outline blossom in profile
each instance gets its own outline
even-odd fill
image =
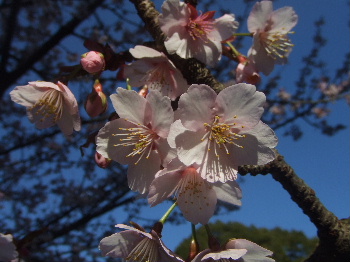
[[[90,51],[82,55],[81,61],[80,61],[82,66],[84,70],[91,74],[94,74],[102,72],[105,68],[105,61],[104,56],[102,53],[94,51]]]
[[[29,82],[29,84],[24,86],[17,86],[14,90],[10,92],[11,100],[27,108],[27,114],[30,121],[39,129],[47,128],[57,124],[65,135],[69,135],[73,133],[73,130],[78,131],[80,130],[81,126],[80,118],[77,101],[73,94],[67,86],[60,82],[56,84],[51,82],[39,81],[34,82]]]
[[[134,228],[123,224],[119,224],[115,226],[126,230],[123,231],[104,238],[100,241],[99,248],[101,251],[103,256],[108,256],[114,258],[122,258],[128,261],[153,262],[183,262],[183,260],[177,257],[172,251],[167,248],[161,240],[158,234],[153,230],[149,234],[140,229]]]
[[[183,58],[191,58],[193,57],[210,66],[214,66],[221,58],[222,48],[222,42],[231,37],[235,32],[238,26],[238,23],[232,14],[226,14],[220,18],[214,19],[215,11],[211,11],[201,14],[192,5],[183,3],[178,0],[166,0],[162,6],[162,13],[159,17],[159,22],[162,30],[167,37],[165,44],[168,53],[173,54],[175,53]]]
[[[106,95],[104,94],[102,84],[98,81],[100,80],[96,79],[92,89],[92,91],[88,96],[86,101],[84,107],[87,113],[90,117],[95,117],[100,115],[104,113],[107,109],[108,105]]]
[[[118,88],[117,93],[110,96],[113,105],[120,118],[108,122],[98,133],[96,140],[97,150],[103,157],[111,159],[120,163],[129,165],[128,172],[128,182],[131,189],[142,194],[147,192],[149,186],[154,178],[155,174],[159,171],[161,165],[165,166],[168,161],[170,149],[166,139],[174,118],[174,114],[168,97],[162,96],[160,92],[156,91],[150,91],[145,98],[134,91]]]
[[[9,234],[4,234],[0,233],[0,261],[5,261],[5,262],[13,260],[17,258],[18,256],[18,252],[16,251],[16,247],[13,242],[13,236]]]
[[[261,116],[264,110],[263,106],[266,100],[265,95],[261,92],[256,91],[255,86],[242,83],[227,87],[217,95],[209,86],[203,85],[191,85],[186,93],[181,96],[179,102],[178,113],[180,121],[175,121],[172,125],[168,138],[169,146],[176,148],[179,160],[187,166],[194,164],[199,165],[198,171],[204,179],[210,182],[223,182],[236,179],[238,166],[243,165],[262,165],[271,161],[276,157],[273,149],[277,144],[277,138],[272,129],[260,121]]]
[[[254,243],[245,239],[234,239],[229,241],[224,247],[217,250],[206,249],[199,253],[191,262],[199,262],[204,261],[208,262],[221,261],[227,261],[234,262],[232,261],[247,262],[272,262],[276,261],[269,257],[274,253]]]
[[[284,64],[287,62],[287,58],[292,49],[293,45],[287,35],[290,31],[297,23],[298,17],[292,7],[284,7],[274,11],[272,1],[263,1],[255,3],[247,21],[248,29],[253,35],[253,44],[248,52],[248,56],[254,61],[259,71],[266,75],[270,74],[274,67],[274,64]]]
[[[241,200],[242,194],[238,184],[234,181],[228,181],[225,183],[210,183],[203,179],[197,171],[198,167],[195,165],[188,167],[184,166],[178,159],[173,159],[166,168],[158,172],[150,187],[150,190],[148,196],[148,201],[153,207],[171,196],[176,196],[178,206],[187,220],[194,224],[200,223],[203,224],[207,224],[209,219],[213,216],[218,199],[234,205],[241,205]]]
[[[129,79],[129,84],[134,87],[145,86],[150,90],[157,90],[163,94],[161,95],[167,96],[174,101],[177,97],[186,92],[188,86],[187,82],[183,77],[181,73],[169,59],[162,53],[149,47],[137,45],[129,50],[133,57],[140,60],[138,60],[125,67],[124,75]]]
[[[245,61],[241,62],[237,65],[236,72],[236,82],[239,83],[246,83],[254,85],[260,83],[261,79],[261,77],[256,67],[254,62],[250,60]]]

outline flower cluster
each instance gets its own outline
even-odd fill
[[[162,6],[162,13],[159,17],[160,28],[166,36],[165,49],[161,52],[146,46],[138,45],[129,50],[135,61],[123,65],[121,72],[127,80],[128,89],[120,87],[109,97],[116,113],[93,137],[96,144],[95,162],[104,169],[113,161],[128,166],[127,179],[130,189],[147,198],[152,207],[172,197],[188,222],[206,225],[214,213],[218,200],[237,206],[241,205],[242,192],[236,180],[238,176],[238,167],[242,165],[264,165],[275,159],[274,147],[278,144],[274,131],[261,121],[267,97],[253,85],[261,80],[259,73],[270,74],[275,63],[284,63],[293,46],[286,34],[297,24],[297,17],[292,8],[283,8],[272,12],[272,1],[263,1],[255,4],[248,20],[249,35],[253,37],[253,45],[245,57],[230,44],[234,40],[238,23],[231,13],[216,19],[214,10],[202,14],[193,5],[174,0],[166,0]],[[61,82],[54,83],[37,81],[15,88],[10,94],[13,101],[26,107],[29,119],[40,129],[50,127],[57,124],[66,136],[80,130],[80,119],[77,102],[72,92]],[[160,238],[160,230],[154,229],[148,234],[137,225],[135,229],[124,225],[116,225],[126,231],[101,239],[100,248],[103,255],[135,261],[183,261],[166,248]],[[209,66],[213,66],[221,60],[225,42],[231,47],[238,62],[236,83],[217,93],[207,84],[189,84],[167,55],[176,54],[184,59],[195,58]],[[88,42],[87,45],[91,51],[83,55],[79,68],[96,78],[92,90],[85,103],[85,110],[91,118],[107,112],[107,98],[98,77],[105,71],[118,68],[119,64],[111,60],[115,56],[109,47]],[[271,252],[247,240],[237,239],[229,241],[224,248],[208,249],[196,254],[192,261],[238,260],[243,261],[270,261]],[[281,93],[281,99],[289,100],[287,93]],[[142,88],[139,94],[130,87]]]

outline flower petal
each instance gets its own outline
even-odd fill
[[[271,13],[273,12],[273,8],[272,1],[260,1],[262,2],[257,2],[253,7],[251,12],[248,18],[247,23],[248,28],[249,32],[257,32],[260,28],[260,30],[264,29],[267,25],[267,21],[270,17]]]
[[[274,11],[271,16],[271,21],[272,23],[270,33],[277,32],[284,34],[288,33],[297,23],[298,21],[298,17],[293,8],[291,7],[284,7]]]
[[[213,188],[215,191],[218,199],[225,202],[235,205],[241,206],[241,202],[240,200],[242,197],[242,192],[237,182],[235,181],[228,181],[225,183],[215,183],[213,184]]]
[[[235,240],[231,240],[226,244],[226,248],[229,249],[233,250],[238,249],[245,249],[248,251],[247,252],[243,257],[244,262],[258,262],[256,261],[263,262],[271,262],[276,261],[272,259],[265,256],[270,256],[274,253],[252,242],[245,239],[233,239]]]
[[[137,124],[141,124],[148,125],[151,119],[150,112],[151,112],[149,102],[148,104],[147,100],[134,91],[130,90],[127,90],[123,88],[119,87],[117,90],[117,94],[114,94],[110,96],[113,105],[116,111],[121,118],[127,119]]]
[[[129,51],[132,55],[135,58],[139,59],[147,57],[150,58],[157,57],[161,57],[162,55],[163,54],[156,50],[155,49],[140,45],[136,45],[134,48],[130,48]]]

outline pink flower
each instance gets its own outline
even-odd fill
[[[5,234],[0,233],[0,261],[9,261],[13,260],[18,257],[18,252],[16,251],[16,247],[13,243],[13,236],[9,234],[3,235]]]
[[[176,54],[183,58],[191,58],[193,57],[208,65],[213,66],[221,59],[222,47],[221,42],[231,37],[235,32],[238,26],[238,22],[234,21],[234,17],[232,14],[228,15],[227,14],[217,19],[213,19],[215,11],[207,12],[203,14],[198,14],[198,11],[192,5],[183,3],[178,0],[166,0],[162,6],[162,13],[159,18],[159,22],[162,30],[168,38],[165,42],[165,47],[170,54]]]
[[[188,86],[187,82],[183,77],[181,73],[169,59],[164,54],[146,46],[134,46],[136,47],[129,50],[134,57],[139,60],[129,65],[125,68],[125,75],[129,80],[130,85],[137,87],[146,85],[151,90],[159,90],[164,96],[168,96],[171,100],[175,100],[177,97],[186,92]]]
[[[206,249],[199,253],[191,262],[199,262],[204,261],[208,262],[219,261],[227,261],[234,262],[232,261],[247,262],[274,262],[273,258],[268,258],[274,253],[250,241],[243,239],[233,239],[228,242],[225,247],[220,250],[215,251],[210,249]]]
[[[266,100],[265,95],[261,92],[257,92],[255,86],[242,83],[227,87],[217,95],[209,86],[203,85],[191,85],[186,93],[181,96],[179,102],[178,114],[180,121],[176,121],[172,124],[168,139],[170,146],[176,148],[179,160],[187,166],[196,163],[199,167],[198,171],[204,179],[210,182],[223,182],[236,179],[238,166],[243,165],[262,165],[272,161],[275,157],[274,151],[271,148],[275,147],[277,143],[277,138],[272,130],[266,125],[259,120],[263,112],[263,105]]]
[[[10,92],[11,100],[27,108],[27,114],[30,121],[35,124],[38,129],[47,128],[57,124],[64,134],[68,135],[72,134],[73,130],[79,131],[81,127],[79,111],[77,102],[72,92],[68,88],[67,86],[60,82],[56,84],[50,82],[40,81],[29,82],[29,85],[23,86],[17,86],[14,90]]]
[[[94,51],[90,51],[82,55],[81,62],[81,64],[84,70],[91,74],[93,74],[98,73],[103,71],[105,67],[105,61],[104,56],[102,53]]]
[[[121,224],[115,226],[126,230],[119,233],[114,234],[108,237],[103,238],[99,244],[99,248],[101,251],[103,256],[107,256],[115,258],[122,258],[128,261],[140,261],[157,262],[161,261],[168,262],[182,262],[182,260],[175,255],[172,251],[167,248],[161,240],[157,233],[153,229],[150,234],[141,230]]]
[[[173,159],[166,168],[158,172],[150,187],[150,191],[148,195],[148,201],[153,207],[174,194],[177,198],[177,203],[185,218],[193,224],[201,223],[202,224],[207,224],[209,220],[213,215],[216,207],[217,199],[236,205],[242,205],[240,200],[242,196],[241,191],[238,185],[235,181],[229,181],[225,184],[221,183],[210,183],[203,179],[198,172],[198,168],[194,165],[189,167],[184,166],[178,159]]]
[[[148,191],[149,186],[154,178],[155,174],[159,171],[161,165],[165,165],[169,156],[170,148],[166,140],[169,130],[174,118],[174,114],[170,104],[169,98],[163,96],[157,91],[152,91],[144,98],[134,91],[118,88],[117,93],[110,96],[114,107],[120,118],[109,122],[99,131],[96,141],[97,147],[97,152],[101,154],[104,158],[109,158],[122,164],[129,164],[128,173],[128,182],[131,189],[142,194]]]
[[[253,45],[248,52],[248,56],[254,61],[259,71],[260,71],[266,75],[270,74],[274,67],[274,64],[282,64],[286,63],[289,54],[293,45],[287,35],[292,28],[297,24],[298,18],[292,7],[286,7],[273,11],[272,1],[262,1],[255,4],[248,18],[248,28],[249,32],[253,33]]]
[[[241,83],[245,82],[246,83],[255,85],[259,83],[261,80],[261,78],[257,69],[253,61],[248,61],[250,60],[239,63],[236,69],[236,81],[237,83]]]

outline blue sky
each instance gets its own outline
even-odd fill
[[[322,135],[319,131],[300,120],[299,122],[304,132],[303,137],[296,142],[289,137],[282,137],[283,130],[277,132],[279,143],[277,148],[302,179],[315,190],[316,194],[328,209],[340,218],[349,217],[349,208],[350,204],[349,197],[349,145],[349,129],[344,130],[332,137]],[[299,17],[299,22],[295,29],[295,33],[291,37],[295,46],[291,54],[289,64],[284,66],[283,71],[284,75],[283,86],[289,88],[293,88],[296,77],[301,64],[301,59],[309,51],[312,41],[314,22],[322,16],[325,18],[324,35],[327,39],[327,45],[323,50],[320,56],[328,63],[326,71],[331,72],[335,68],[341,66],[344,60],[343,55],[349,51],[349,6],[345,0],[332,1],[320,0],[294,0],[290,1],[280,0],[274,4],[275,9],[285,6],[292,6],[295,10]],[[212,218],[211,223],[217,220],[241,222],[247,225],[270,228],[279,227],[292,230],[302,230],[308,237],[316,236],[316,229],[309,219],[290,198],[289,194],[270,175],[253,177],[246,175],[244,183],[240,184],[243,192],[242,207],[238,212]],[[165,226],[163,233],[163,239],[168,248],[175,248],[183,238],[190,235],[190,224],[178,226]],[[341,123],[349,127],[349,105],[343,100],[331,105],[330,123]],[[160,215],[167,210],[167,206],[164,205],[150,209],[150,216]],[[234,1],[227,0],[221,3],[233,5]],[[276,70],[282,69],[279,65]],[[233,7],[231,12],[235,12]]]

